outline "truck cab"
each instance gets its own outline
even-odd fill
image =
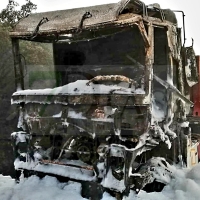
[[[12,104],[17,105],[19,112],[19,119],[17,130],[12,133],[14,148],[16,154],[15,167],[18,171],[22,170],[28,172],[28,174],[39,173],[53,174],[82,182],[86,181],[98,183],[100,187],[106,188],[123,194],[132,187],[138,191],[155,180],[149,167],[144,166],[158,167],[162,165],[165,169],[169,166],[160,156],[176,162],[187,160],[187,153],[182,157],[183,151],[180,146],[180,141],[186,141],[190,132],[190,128],[187,122],[187,116],[191,111],[192,102],[187,93],[193,85],[198,82],[198,77],[194,76],[196,68],[194,60],[195,55],[192,47],[183,47],[181,39],[181,29],[177,27],[177,21],[173,11],[161,9],[157,4],[148,6],[139,0],[122,1],[117,3],[65,10],[31,14],[19,22],[10,33],[12,41],[15,67],[16,91],[12,96]],[[37,76],[32,77],[34,73],[25,74],[25,69],[19,47],[20,40],[36,43],[50,43],[52,47],[54,65],[52,70],[53,76],[48,80],[37,80]],[[51,88],[45,88],[41,81],[51,82]],[[27,86],[27,78],[32,80],[32,84]],[[39,73],[50,73],[45,71]],[[160,148],[159,153],[156,148]]]

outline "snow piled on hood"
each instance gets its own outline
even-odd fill
[[[77,81],[67,84],[63,86],[52,88],[41,89],[33,90],[30,89],[17,91],[18,92],[13,93],[13,96],[20,95],[66,95],[72,95],[91,94],[108,94],[112,93],[121,94],[145,94],[145,91],[142,89],[141,88],[135,89],[135,87],[129,88],[128,86],[130,85],[121,86],[118,84],[107,85],[103,84],[96,84],[92,83],[88,84],[88,80],[77,80]]]
[[[86,199],[81,196],[81,184],[73,182],[63,183],[58,182],[56,178],[47,176],[40,180],[37,176],[33,176],[27,179],[23,179],[19,184],[15,184],[15,181],[9,177],[7,177],[0,175],[0,199],[3,200],[48,200],[62,200],[66,199],[73,200],[81,200]],[[200,200],[200,163],[190,170],[186,169],[175,169],[173,173],[175,178],[166,186],[162,192],[147,193],[144,191],[140,191],[139,194],[135,194],[132,190],[129,197],[124,197],[123,200],[189,200]],[[114,200],[116,199],[105,192],[102,199],[105,200]]]

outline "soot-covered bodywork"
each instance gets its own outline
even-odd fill
[[[179,137],[184,142],[190,133],[186,117],[190,110],[192,103],[186,93],[185,88],[189,88],[198,81],[192,75],[196,69],[192,47],[185,48],[181,43],[181,30],[177,28],[175,14],[170,10],[163,10],[157,5],[146,6],[143,2],[134,0],[128,1],[121,0],[119,3],[67,10],[33,14],[21,20],[10,34],[12,41],[15,65],[16,85],[17,90],[12,97],[12,104],[18,105],[19,115],[18,130],[12,134],[16,156],[15,165],[16,170],[26,170],[32,172],[52,174],[80,181],[90,181],[102,187],[121,193],[126,193],[131,188],[138,190],[155,181],[166,183],[154,175],[157,168],[161,167],[169,177],[170,171],[167,162],[162,158],[151,158],[155,156],[164,157],[176,162],[178,158],[182,161]],[[25,89],[24,78],[24,69],[19,50],[19,40],[25,40],[36,42],[52,43],[54,60],[55,86],[51,89]],[[161,147],[158,154],[157,147]],[[186,152],[183,161],[187,157]]]

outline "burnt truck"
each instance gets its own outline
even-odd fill
[[[198,73],[193,46],[185,47],[185,38],[184,29],[178,28],[175,13],[168,9],[161,9],[158,4],[149,5],[137,0],[122,0],[117,3],[65,10],[31,14],[18,22],[10,33],[13,48],[16,90],[12,97],[12,104],[17,106],[19,114],[17,129],[12,134],[14,150],[16,158],[14,163],[18,180],[20,171],[27,176],[34,174],[55,175],[61,179],[81,182],[83,188],[89,188],[97,191],[95,199],[99,199],[97,192],[108,190],[119,195],[125,195],[132,189],[137,191],[148,186],[158,190],[162,187],[159,183],[166,184],[164,176],[171,176],[170,161],[184,165],[190,166],[198,162],[197,153],[198,137],[194,142],[191,132],[188,117],[192,112],[193,103],[190,99],[191,88],[198,82]],[[52,88],[42,88],[41,79],[36,88],[27,86],[26,78],[29,67],[25,66],[24,57],[20,52],[19,44],[21,40],[36,43],[48,43],[52,45],[54,66],[52,71],[55,78],[47,81],[55,83]],[[183,32],[183,40],[180,38]]]

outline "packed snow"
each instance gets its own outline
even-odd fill
[[[26,179],[22,177],[20,183],[16,184],[14,180],[9,177],[4,176],[0,175],[0,199],[3,200],[47,200],[62,200],[66,199],[73,200],[79,200],[86,199],[81,196],[81,184],[79,183],[69,181],[68,183],[62,183],[58,182],[56,178],[47,176],[41,179],[35,176],[30,177]],[[123,200],[186,200],[200,200],[200,163],[191,169],[181,169],[173,167],[173,177],[169,183],[162,192],[147,193],[143,190],[136,194],[131,190],[129,197],[124,197]],[[102,200],[114,200],[116,199],[109,194],[104,192]]]

